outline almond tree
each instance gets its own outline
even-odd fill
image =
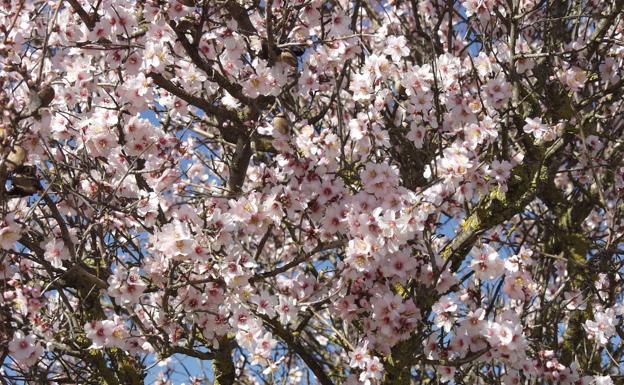
[[[175,371],[192,384],[319,384],[323,385],[492,384],[615,384],[624,381],[622,275],[624,271],[624,121],[623,114],[624,0],[292,0],[1,0],[0,17],[0,384],[173,384]]]

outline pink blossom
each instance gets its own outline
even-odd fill
[[[499,257],[497,252],[489,244],[485,244],[479,249],[475,250],[475,254],[471,262],[471,266],[475,273],[475,277],[482,279],[494,279],[503,273],[504,269],[504,262]]]
[[[9,352],[12,358],[20,365],[31,366],[35,364],[43,352],[43,348],[37,341],[36,337],[32,334],[27,335],[23,332],[18,330],[13,335],[12,339],[8,345]]]
[[[614,312],[612,309],[608,309],[603,312],[595,312],[593,320],[587,320],[583,326],[592,339],[596,340],[601,345],[605,345],[615,333],[615,323]]]
[[[532,134],[539,141],[547,131],[547,126],[542,123],[542,119],[539,117],[536,118],[526,118],[525,121],[527,124],[523,127],[523,131],[528,134]]]
[[[410,51],[406,44],[407,42],[404,36],[389,36],[386,42],[386,47],[384,53],[392,57],[393,62],[399,62],[402,57],[408,56]]]
[[[587,80],[587,76],[584,70],[578,67],[571,67],[562,74],[562,78],[565,84],[574,92],[579,91],[584,87]]]
[[[5,250],[11,250],[15,247],[15,243],[20,239],[21,235],[21,227],[15,220],[15,213],[10,213],[5,216],[0,224],[0,247]]]

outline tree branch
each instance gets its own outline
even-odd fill
[[[321,385],[334,385],[334,383],[326,373],[324,369],[317,359],[305,347],[286,329],[276,320],[271,319],[265,315],[259,314],[255,314],[260,318],[271,328],[273,332],[283,340],[306,364],[314,374]]]
[[[77,0],[67,0],[70,4],[74,11],[78,14],[81,19],[85,24],[89,30],[93,30],[95,26],[95,19],[96,15],[95,14],[92,16],[87,13]]]

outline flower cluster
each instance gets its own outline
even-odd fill
[[[611,384],[621,377],[623,300],[624,179],[623,144],[624,15],[621,2],[575,1],[422,0],[418,1],[277,0],[251,1],[148,0],[135,2],[2,0],[0,4],[0,342],[0,376],[9,383],[93,383],[134,384],[150,381],[173,384],[180,374],[171,362],[212,361],[215,381],[222,385],[272,383],[292,385],[387,385],[396,383]],[[203,383],[198,365],[191,368],[184,383]]]

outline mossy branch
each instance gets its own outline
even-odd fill
[[[507,193],[498,188],[482,199],[463,222],[462,227],[457,236],[441,250],[441,256],[447,261],[453,271],[457,271],[464,259],[480,236],[486,231],[498,225],[503,223],[522,211],[535,197],[538,187],[548,180],[548,170],[542,161],[536,164],[520,165],[515,167],[509,182]]]

